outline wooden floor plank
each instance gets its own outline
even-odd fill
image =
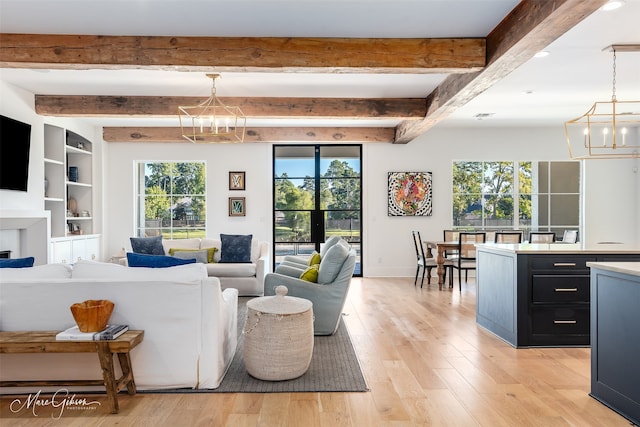
[[[284,397],[277,394],[265,394],[261,406],[258,420],[260,425],[278,427],[285,427],[289,426],[288,418],[289,410],[290,398],[288,394]]]
[[[404,409],[401,401],[401,397],[398,393],[395,386],[392,382],[385,382],[381,383],[376,383],[374,387],[372,384],[372,396],[377,412],[382,419],[386,421],[410,421],[410,418]]]
[[[590,384],[590,348],[551,348],[515,349],[475,324],[475,287],[473,283],[463,283],[461,293],[458,288],[439,290],[437,284],[413,287],[413,278],[354,278],[344,310],[344,319],[370,390],[362,393],[176,394],[119,394],[120,414],[111,414],[107,411],[67,411],[61,420],[52,420],[50,411],[36,417],[27,413],[12,413],[9,407],[12,399],[9,395],[0,398],[0,424],[8,420],[12,426],[162,426],[185,425],[207,426],[350,427],[395,426],[574,426],[613,427],[630,425],[627,420],[589,396]],[[105,399],[105,395],[94,395],[98,399]]]

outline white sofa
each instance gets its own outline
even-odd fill
[[[191,238],[187,239],[162,239],[165,254],[169,255],[170,249],[194,249],[217,248],[214,257],[215,263],[206,263],[207,274],[211,277],[216,277],[220,279],[222,289],[233,288],[237,289],[240,296],[262,296],[264,289],[264,277],[270,271],[269,246],[268,242],[252,239],[250,263],[219,263],[221,254],[221,240],[210,238]]]
[[[141,390],[177,388],[210,389],[217,388],[222,380],[236,351],[237,339],[237,289],[221,290],[220,281],[214,277],[208,277],[204,264],[190,264],[166,268],[136,268],[106,263],[80,261],[72,267],[62,264],[52,264],[20,269],[0,269],[0,330],[9,331],[38,330],[63,330],[76,324],[69,308],[71,304],[90,299],[107,299],[115,303],[115,308],[109,322],[113,324],[127,324],[131,329],[144,330],[144,341],[131,351],[132,366],[137,387]],[[93,354],[0,354],[0,380],[101,379],[102,375],[97,356]],[[32,391],[27,389],[3,388],[2,394]]]

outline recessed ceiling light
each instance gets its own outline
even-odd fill
[[[533,94],[536,93],[532,90],[526,90],[525,89],[524,94],[531,95],[529,94]]]
[[[549,52],[547,51],[540,51],[535,54],[534,55],[535,58],[541,58],[545,57],[549,55]]]
[[[615,10],[623,6],[625,2],[626,1],[620,0],[612,0],[604,4],[601,8],[601,10],[606,11],[610,11]]]

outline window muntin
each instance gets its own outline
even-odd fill
[[[204,162],[137,162],[137,174],[136,233],[139,237],[161,235],[168,239],[180,239],[206,236],[206,168]]]
[[[318,250],[328,236],[339,235],[348,241],[357,254],[355,276],[361,275],[360,249],[361,245],[361,190],[362,186],[361,165],[361,145],[326,145],[274,146],[274,248],[274,266],[280,262],[283,256],[293,254],[309,254],[314,250]]]
[[[513,227],[514,209],[514,162],[499,161],[495,162],[471,162],[454,162],[453,167],[453,226],[459,228],[476,228],[493,229],[509,228]]]
[[[453,163],[453,178],[452,189],[453,201],[452,224],[454,228],[495,229],[509,229],[514,228],[524,230],[554,231],[560,236],[566,228],[574,229],[579,227],[580,210],[580,163],[572,161],[565,162],[537,161],[508,162],[502,161],[458,161]]]

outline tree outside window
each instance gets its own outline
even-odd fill
[[[326,226],[327,235],[333,230],[339,230],[341,235],[345,238],[353,237],[359,239],[360,181],[359,171],[355,170],[345,161],[333,160],[329,165],[325,173],[321,175],[320,184],[320,209],[327,211]],[[276,242],[307,242],[311,241],[310,212],[315,208],[315,180],[309,176],[302,178],[290,178],[286,172],[279,176],[275,176]],[[354,233],[352,237],[348,232]]]
[[[497,162],[454,162],[453,167],[453,226],[460,228],[483,228],[488,229],[493,228],[497,229],[513,227],[514,209],[514,162],[495,161]]]
[[[579,190],[580,162],[523,161],[519,162],[503,161],[457,161],[453,163],[452,176],[452,224],[454,228],[484,229],[488,230],[511,229],[547,231],[555,231],[558,236],[566,229],[579,229],[580,194]]]
[[[204,162],[139,162],[138,167],[138,198],[137,215],[138,221],[137,228],[138,236],[149,236],[162,235],[168,239],[175,239],[199,237],[206,237],[206,172]]]

